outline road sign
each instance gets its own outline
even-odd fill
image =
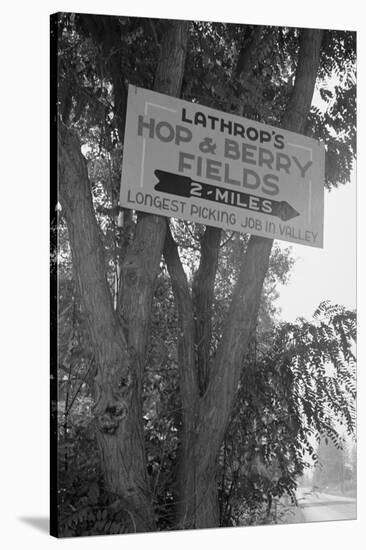
[[[178,218],[237,231],[318,247],[323,247],[324,190],[324,147],[317,141],[295,133],[189,102],[133,86],[129,86],[120,199],[120,205],[131,209]]]

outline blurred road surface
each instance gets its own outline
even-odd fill
[[[356,519],[357,515],[356,508],[356,499],[314,491],[314,492],[304,489],[299,489],[297,495],[299,508],[289,513],[285,520],[285,523],[313,522]]]

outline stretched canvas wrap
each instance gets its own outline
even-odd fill
[[[51,337],[54,345],[51,357],[51,535],[68,537],[356,519],[356,356],[355,265],[356,40],[354,31],[253,25],[248,21],[233,23],[62,13],[51,15]]]

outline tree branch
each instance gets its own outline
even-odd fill
[[[219,345],[212,368],[209,384],[203,403],[203,410],[209,419],[217,426],[221,424],[219,418],[214,419],[217,413],[228,421],[240,377],[243,361],[248,348],[249,340],[256,322],[257,315],[264,278],[267,270],[273,240],[252,236],[249,241],[244,260],[233,295],[220,345]]]
[[[304,133],[307,118],[309,114],[313,96],[319,63],[320,51],[323,34],[321,30],[303,29],[300,36],[300,52],[296,72],[294,87],[287,107],[282,120],[281,127],[288,130],[299,133]]]
[[[192,300],[187,278],[180,259],[178,249],[168,225],[165,241],[164,250],[164,256],[172,283],[172,287],[178,311],[178,360],[180,376],[182,406],[183,408],[183,416],[188,426],[193,421],[192,414],[197,407],[198,391],[198,382],[195,364],[194,341],[194,325]]]
[[[76,280],[83,303],[94,345],[103,349],[106,344],[105,340],[109,331],[114,332],[116,321],[113,310],[112,300],[106,276],[104,251],[99,228],[95,218],[91,195],[86,163],[80,149],[80,143],[75,133],[68,129],[60,120],[58,126],[58,157],[59,197],[63,214],[67,223],[73,260],[73,264]]]
[[[235,231],[233,231],[229,237],[223,242],[220,244],[220,248],[221,248],[225,247],[228,243],[229,242],[232,240],[235,234]]]
[[[166,229],[166,221],[163,217],[146,215],[139,217],[134,240],[126,254],[121,268],[122,290],[118,312],[114,311],[113,304],[106,277],[104,250],[94,213],[85,159],[81,153],[80,144],[76,136],[60,123],[58,128],[59,134],[59,197],[68,227],[76,279],[80,290],[97,362],[95,415],[97,428],[97,438],[101,451],[101,464],[107,488],[124,499],[133,515],[138,531],[146,531],[155,527],[147,474],[142,419],[142,375],[144,363],[154,284],[159,267]],[[188,23],[176,21],[170,25],[164,38],[156,78],[156,90],[179,96],[185,61]],[[104,45],[106,54],[110,53],[107,31]],[[109,71],[117,70],[118,56],[111,56],[117,65]],[[110,28],[110,33],[118,33],[118,29]]]
[[[200,412],[200,421],[201,431],[199,440],[206,442],[209,433],[211,449],[219,450],[234,401],[244,357],[246,353],[250,336],[256,321],[264,278],[267,271],[273,240],[251,235],[228,314],[223,336],[217,352],[213,366],[208,388],[202,402]],[[299,132],[303,130],[310,107],[319,63],[321,40],[321,31],[304,29],[301,34],[299,59],[293,93],[283,120],[284,127],[295,132]]]
[[[154,285],[159,268],[166,231],[166,219],[161,216],[146,214],[140,214],[137,222],[134,239],[127,251],[121,267],[121,289],[119,305],[119,309],[128,327],[129,341],[138,355],[140,366],[143,370],[148,340],[152,301],[154,290]],[[163,39],[159,63],[156,72],[154,90],[177,97],[180,93],[184,70],[188,36],[188,21],[173,21],[168,26]]]
[[[237,62],[236,71],[236,77],[243,80],[248,77],[249,72],[253,67],[253,59],[254,57],[262,37],[263,26],[256,26],[250,30],[249,35],[245,38],[244,43],[240,50]]]
[[[193,301],[195,309],[195,325],[196,329],[195,334],[196,340],[198,370],[200,394],[203,395],[207,387],[209,376],[209,353],[212,331],[212,304],[214,296],[214,285],[217,268],[219,247],[222,230],[215,227],[207,226],[204,234],[201,240],[201,255],[199,267],[195,275],[193,283]]]

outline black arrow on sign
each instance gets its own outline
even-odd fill
[[[188,198],[195,197],[245,209],[278,217],[283,221],[287,221],[299,215],[299,214],[290,204],[285,201],[278,201],[258,196],[231,190],[226,188],[200,182],[193,180],[189,177],[160,170],[155,170],[155,174],[159,181],[153,188],[157,191]]]

